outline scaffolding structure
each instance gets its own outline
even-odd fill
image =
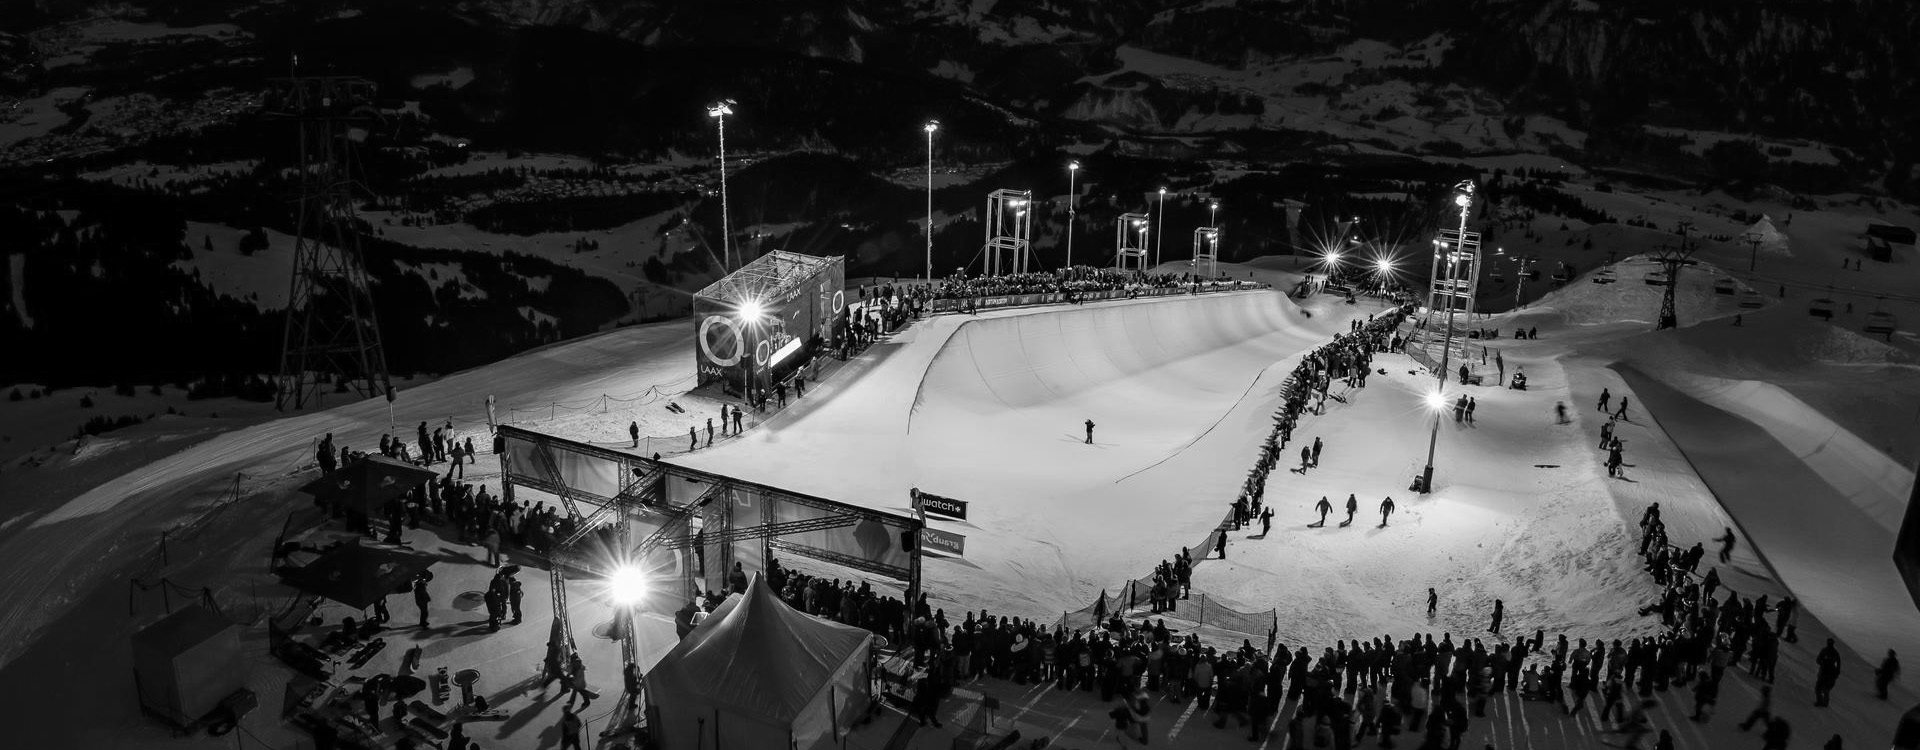
[[[1434,258],[1425,315],[1421,326],[1427,341],[1451,339],[1461,332],[1450,330],[1456,323],[1454,313],[1470,318],[1477,292],[1481,259],[1480,233],[1454,228],[1442,228],[1434,242]],[[1436,325],[1450,329],[1437,333]]]
[[[294,255],[276,398],[276,409],[318,407],[328,377],[363,397],[393,393],[362,253],[355,207],[357,182],[352,155],[354,143],[365,138],[367,124],[380,116],[373,106],[375,89],[373,82],[355,77],[324,76],[278,79],[268,106],[270,116],[297,122],[299,195],[296,211]]]
[[[986,256],[986,276],[1028,272],[1030,257],[1030,233],[1032,194],[1030,190],[998,189],[989,194],[986,215],[986,237],[983,249]]]
[[[1206,263],[1206,279],[1218,278],[1217,266],[1220,231],[1217,227],[1201,227],[1194,230],[1193,235],[1194,249],[1192,263],[1198,272],[1201,261]]]
[[[1122,213],[1116,225],[1116,267],[1122,270],[1146,271],[1148,250],[1147,239],[1151,224],[1148,215],[1143,213]]]
[[[701,385],[721,380],[744,393],[772,387],[780,373],[805,360],[815,342],[830,338],[836,325],[843,325],[848,306],[844,292],[844,259],[773,250],[693,294],[697,376]]]

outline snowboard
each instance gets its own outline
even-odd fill
[[[446,722],[448,718],[446,714],[430,706],[423,701],[415,699],[408,704],[409,709],[420,715],[416,718],[423,718],[437,724]]]
[[[444,741],[449,738],[450,732],[437,726],[423,717],[414,717],[409,719],[406,725],[433,739]]]
[[[670,402],[665,406],[671,412],[679,414],[685,414],[686,410],[674,402]]]
[[[498,708],[484,711],[478,711],[466,714],[461,718],[468,721],[498,721],[507,719],[509,715],[505,709],[496,709]]]
[[[386,646],[386,641],[381,637],[363,646],[349,658],[348,662],[351,669],[359,669],[363,667]]]

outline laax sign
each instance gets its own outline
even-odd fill
[[[922,547],[927,552],[955,557],[964,557],[964,536],[931,528],[922,527],[921,532]]]

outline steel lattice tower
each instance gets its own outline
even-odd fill
[[[1678,231],[1681,236],[1679,247],[1663,246],[1651,255],[1651,259],[1662,266],[1665,276],[1661,308],[1657,319],[1656,330],[1664,330],[1678,327],[1675,297],[1680,272],[1684,267],[1697,264],[1692,257],[1695,251],[1691,235],[1691,221],[1682,220]]]
[[[354,77],[297,77],[276,81],[277,99],[269,110],[273,116],[296,121],[298,132],[298,167],[300,184],[293,263],[275,408],[319,406],[325,376],[335,376],[364,398],[393,392],[360,245],[355,206],[356,181],[352,156],[353,141],[379,113],[373,107],[374,84]]]

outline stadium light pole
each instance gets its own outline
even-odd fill
[[[1431,493],[1438,431],[1445,404],[1444,387],[1450,365],[1451,344],[1455,312],[1458,306],[1454,301],[1457,284],[1457,265],[1453,256],[1462,250],[1475,187],[1471,180],[1466,180],[1456,185],[1452,201],[1459,209],[1459,232],[1454,248],[1444,254],[1442,259],[1447,268],[1446,275],[1449,307],[1446,325],[1447,330],[1443,340],[1443,356],[1441,365],[1436,372],[1436,390],[1430,400],[1430,404],[1437,404],[1430,433],[1429,449],[1422,476],[1421,488],[1422,494]]]
[[[1072,265],[1071,261],[1074,232],[1074,225],[1076,221],[1076,207],[1077,199],[1076,182],[1077,172],[1080,168],[1079,162],[1071,161],[1068,166],[1069,172],[1069,221],[1067,237],[1067,247],[1065,268],[1070,271]]]
[[[1157,269],[1161,259],[1160,248],[1160,240],[1163,233],[1164,203],[1167,192],[1165,186],[1158,189],[1159,199],[1158,214],[1154,222],[1154,265]]]
[[[708,106],[708,115],[717,121],[719,145],[719,159],[723,222],[722,232],[723,248],[723,271],[732,272],[733,257],[730,248],[730,224],[727,195],[724,129],[725,116],[733,114],[732,106],[738,104],[733,99],[726,99]]]
[[[930,284],[933,280],[931,273],[931,259],[933,244],[932,235],[934,175],[933,166],[933,154],[934,134],[940,126],[938,120],[930,120],[923,126],[927,139],[927,201],[925,278]]]
[[[1217,212],[1221,206],[1217,200],[1210,203],[1210,219],[1209,228],[1217,228]]]

